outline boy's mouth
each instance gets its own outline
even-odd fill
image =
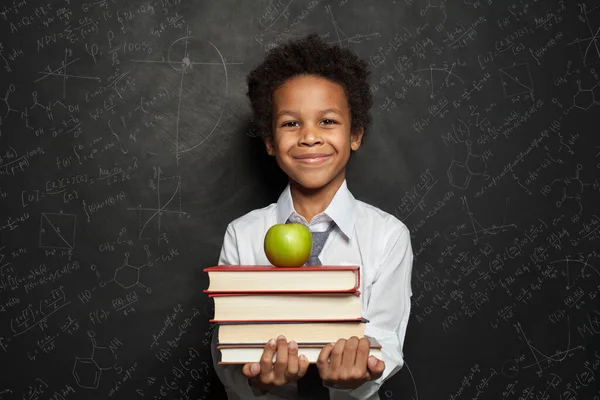
[[[296,157],[294,157],[297,161],[303,163],[313,165],[321,164],[327,160],[331,157],[331,155],[318,153],[319,154],[307,154]]]

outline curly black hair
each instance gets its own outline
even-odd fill
[[[371,122],[370,108],[374,104],[368,82],[369,71],[367,62],[358,58],[356,54],[337,45],[328,45],[315,32],[302,38],[288,42],[270,50],[262,63],[250,72],[247,77],[248,95],[254,115],[255,132],[263,138],[272,137],[272,94],[281,85],[291,78],[298,75],[315,75],[340,84],[345,90],[349,105],[351,116],[351,130],[362,128],[364,129],[363,139]]]

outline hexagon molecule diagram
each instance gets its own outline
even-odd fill
[[[89,338],[92,343],[92,351],[90,357],[82,358],[76,356],[73,368],[73,375],[78,385],[83,388],[92,389],[98,389],[102,371],[112,369],[115,361],[117,357],[114,351],[115,346],[105,347],[96,345],[95,332],[89,330],[87,333]],[[119,343],[122,344],[118,339],[114,339]]]
[[[492,154],[487,149],[482,156],[471,153],[471,141],[467,139],[466,143],[468,150],[468,154],[463,162],[452,160],[447,172],[449,183],[453,186],[460,189],[467,189],[473,176],[480,176],[485,173],[487,166],[486,160]]]
[[[581,82],[580,80],[577,81],[578,87],[578,91],[573,97],[573,107],[586,111],[592,107],[596,105],[600,105],[600,82],[596,84],[596,85],[589,89],[582,89]]]
[[[134,286],[138,286],[142,288],[146,287],[140,281],[140,271],[146,264],[136,267],[130,265],[128,261],[129,257],[129,253],[125,253],[125,261],[123,265],[116,270],[113,279],[113,281],[122,287],[128,289]]]

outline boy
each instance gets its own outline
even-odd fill
[[[403,366],[402,348],[410,311],[411,276],[413,256],[408,228],[392,215],[354,198],[346,186],[345,170],[352,153],[358,150],[369,123],[372,99],[367,81],[368,74],[367,65],[349,50],[327,45],[315,33],[271,50],[264,61],[248,75],[248,93],[259,130],[269,155],[274,156],[279,166],[289,178],[289,182],[277,203],[252,211],[230,223],[227,228],[218,264],[251,265],[270,265],[263,250],[264,235],[273,224],[291,222],[304,224],[313,232],[331,231],[318,258],[323,265],[361,265],[361,281],[362,315],[370,321],[365,329],[365,336],[375,337],[383,346],[382,361],[370,356],[367,339],[343,338],[322,348],[316,368],[332,400],[352,399],[371,400],[379,399],[377,392],[382,383]],[[215,347],[217,334],[214,334],[212,347],[213,363],[230,399],[297,399],[297,390],[308,370],[308,362],[298,351],[296,343],[281,336],[270,340],[266,345],[260,362],[243,365],[218,365],[219,353]]]

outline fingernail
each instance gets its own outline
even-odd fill
[[[273,346],[275,345],[275,339],[271,338],[268,342],[268,345],[272,347]]]
[[[303,354],[302,353],[299,357],[299,359],[303,361],[307,361],[308,360],[306,356]]]
[[[371,366],[375,366],[377,364],[377,360],[376,359],[374,356],[370,356],[368,360],[369,365]]]
[[[288,343],[288,348],[292,350],[297,348],[297,343],[293,340]]]
[[[283,339],[285,339],[285,336],[283,335],[279,335],[277,338],[278,340]]]
[[[251,371],[253,374],[257,374],[260,370],[260,368],[259,364],[255,363],[254,362],[251,366]]]

